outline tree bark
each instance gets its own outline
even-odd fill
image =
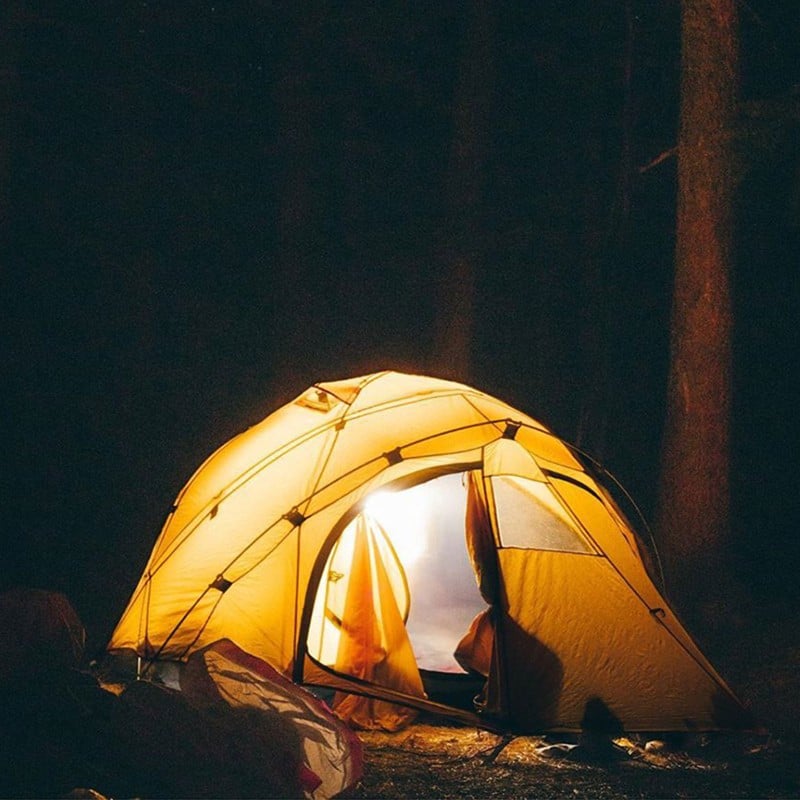
[[[721,562],[729,535],[729,482],[732,319],[729,276],[733,259],[733,134],[737,92],[737,17],[735,0],[682,0],[682,52],[675,271],[671,329],[671,349],[657,526],[665,551],[669,580],[690,607],[713,597],[715,585],[726,577]]]

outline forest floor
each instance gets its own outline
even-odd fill
[[[650,752],[631,740],[619,740],[619,757],[599,763],[544,756],[549,749],[541,737],[526,736],[507,738],[474,729],[418,723],[396,734],[366,732],[361,735],[365,746],[365,775],[358,785],[339,797],[349,798],[595,798],[599,800],[645,798],[795,798],[800,796],[800,747],[797,742],[772,738],[730,741],[709,739],[688,750]]]
[[[703,643],[705,651],[766,731],[762,734],[741,736],[729,734],[699,737],[673,749],[646,749],[644,739],[617,739],[613,756],[602,761],[578,758],[578,751],[567,753],[546,745],[555,740],[532,736],[506,737],[472,728],[442,725],[440,721],[422,717],[407,729],[395,733],[359,732],[365,748],[365,773],[363,779],[341,798],[597,798],[601,800],[647,798],[800,798],[800,631],[791,602],[760,608],[746,608],[726,634]]]

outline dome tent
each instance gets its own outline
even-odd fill
[[[134,650],[145,666],[179,662],[217,640],[228,639],[299,683],[335,688],[344,715],[361,724],[395,724],[394,704],[446,713],[519,731],[570,730],[613,724],[630,731],[708,730],[746,727],[746,712],[675,616],[647,573],[635,534],[604,488],[588,473],[571,449],[540,423],[495,398],[461,384],[423,376],[386,372],[315,386],[220,448],[200,467],[175,500],[143,575],[109,643],[109,651]],[[480,683],[479,717],[436,696],[436,677]],[[386,514],[372,505],[390,490],[398,501]],[[439,657],[448,650],[457,656],[445,665]]]

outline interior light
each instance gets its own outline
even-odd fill
[[[428,537],[427,529],[430,513],[428,492],[422,491],[423,485],[413,489],[400,492],[379,491],[369,496],[364,505],[365,512],[379,523],[388,535],[403,566],[407,568],[418,560],[426,550]]]

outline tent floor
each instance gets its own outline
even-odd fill
[[[482,690],[485,684],[485,678],[479,675],[463,673],[453,673],[439,672],[419,669],[427,696],[430,700],[454,707],[469,711],[475,711],[474,699]]]

